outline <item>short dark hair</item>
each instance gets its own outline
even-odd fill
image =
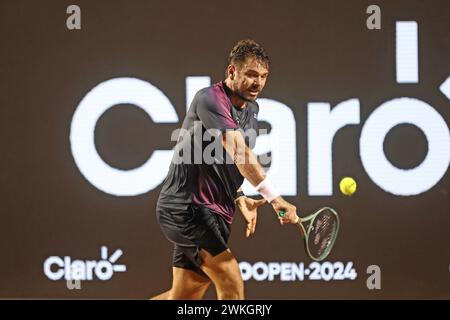
[[[228,60],[228,64],[243,63],[248,57],[252,57],[269,67],[270,63],[269,57],[264,48],[253,40],[248,39],[246,40],[242,40],[238,41],[231,51]]]

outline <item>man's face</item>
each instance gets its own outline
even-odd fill
[[[239,96],[244,100],[249,101],[255,101],[260,93],[264,87],[269,73],[266,65],[259,61],[254,58],[247,58],[245,62],[240,64],[232,65],[230,67],[229,72],[232,83],[232,90]]]

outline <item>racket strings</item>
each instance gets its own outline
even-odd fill
[[[323,212],[318,215],[313,222],[309,237],[312,240],[309,247],[310,251],[313,256],[318,257],[322,256],[327,250],[332,243],[333,237],[337,227],[337,221],[336,217],[332,214],[328,212]]]

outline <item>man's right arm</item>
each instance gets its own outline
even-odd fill
[[[265,178],[267,178],[264,170],[257,160],[257,157],[247,145],[241,132],[236,130],[227,130],[222,135],[222,144],[227,152],[233,160],[239,171],[250,183],[258,189],[258,186],[263,186],[266,182],[271,183]],[[275,211],[277,212],[282,209],[286,211],[285,218],[279,218],[282,224],[287,223],[295,223],[297,220],[296,207],[284,200],[281,196],[274,194],[274,190],[269,190],[268,194],[264,192],[260,192],[272,205]],[[272,189],[271,185],[268,189]]]

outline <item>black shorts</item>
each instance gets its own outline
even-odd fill
[[[156,212],[157,218],[163,232],[169,241],[174,242],[173,262],[172,266],[192,270],[205,277],[204,273],[200,268],[202,260],[199,254],[200,249],[204,249],[212,255],[215,256],[228,249],[227,244],[231,229],[229,224],[219,215],[207,208],[194,205],[190,205],[187,210],[181,210],[158,205]]]

